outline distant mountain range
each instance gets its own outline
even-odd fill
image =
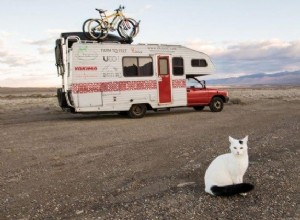
[[[220,79],[216,79],[206,80],[208,85],[263,85],[300,85],[300,69],[299,71],[289,72],[282,72],[271,74],[260,73],[248,75],[237,77],[226,78]]]

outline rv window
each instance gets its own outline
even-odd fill
[[[125,77],[146,76],[152,76],[153,74],[153,65],[152,58],[150,57],[127,57],[123,58],[123,73]]]
[[[184,67],[183,58],[179,57],[175,57],[172,59],[173,69],[173,75],[178,76],[183,75],[184,73]]]
[[[192,67],[207,67],[208,65],[205,59],[192,59],[191,63]]]
[[[153,71],[152,67],[153,69],[152,59],[150,58],[138,58],[139,68],[139,76],[151,76],[153,75]]]
[[[127,77],[134,76],[138,76],[138,70],[137,65],[138,67],[137,58],[124,58],[123,61],[123,70],[124,76],[129,76]]]

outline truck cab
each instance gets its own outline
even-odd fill
[[[222,90],[215,88],[208,88],[207,89],[205,80],[200,80],[197,78],[193,76],[189,76],[186,83],[187,87],[187,104],[189,107],[193,107],[195,110],[199,111],[203,110],[206,106],[208,106],[212,112],[219,112],[223,110],[224,104],[228,102],[229,100],[228,93],[226,90]]]

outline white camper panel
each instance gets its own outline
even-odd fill
[[[79,112],[108,111],[128,111],[132,104],[143,103],[148,104],[154,109],[170,107],[187,106],[186,79],[187,75],[194,75],[198,76],[211,74],[214,70],[213,65],[210,59],[206,54],[178,45],[150,45],[142,44],[136,45],[113,43],[87,43],[80,41],[73,44],[69,51],[67,59],[67,87],[71,89],[71,96],[75,110]],[[173,65],[173,58],[183,58],[183,66],[184,72],[183,76],[174,74]],[[144,71],[148,73],[152,68],[152,73],[145,76],[131,76],[125,73],[128,69],[128,73],[136,68],[134,61]],[[165,87],[169,87],[170,98],[162,96],[162,91]],[[126,64],[131,62],[134,63],[130,67]],[[164,75],[167,70],[170,75]]]

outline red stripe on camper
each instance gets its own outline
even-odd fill
[[[157,82],[154,80],[148,80],[146,81],[124,81],[112,82],[92,83],[87,83],[73,84],[72,87],[72,92],[75,93],[87,93],[102,92],[121,91],[142,90],[146,90],[157,89]]]
[[[74,84],[72,85],[72,89],[73,93],[88,93],[101,92],[122,91],[142,90],[146,90],[157,89],[157,84],[156,80],[148,80],[146,81],[123,81],[113,82],[91,83],[84,83]],[[172,80],[172,87],[175,88],[186,88],[186,80],[182,79],[178,80]]]

